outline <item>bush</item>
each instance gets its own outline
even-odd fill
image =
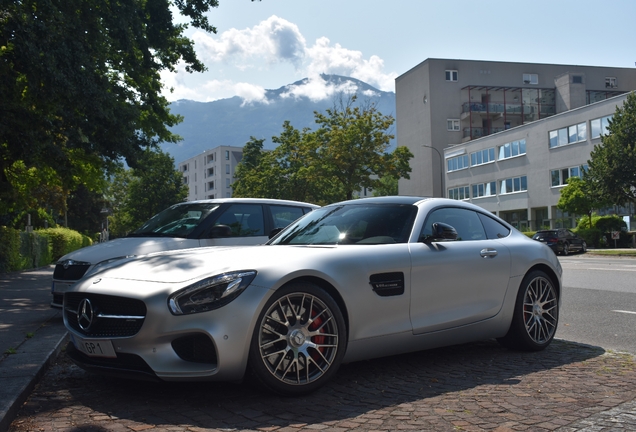
[[[0,272],[8,272],[20,270],[27,267],[28,263],[28,259],[24,258],[20,253],[20,231],[12,228],[1,226],[0,229]]]
[[[586,243],[589,247],[599,248],[602,244],[602,239],[603,233],[599,229],[595,228],[590,229],[588,228],[577,228],[575,231],[577,235],[584,239]]]
[[[589,216],[584,216],[579,219],[576,230],[577,234],[585,239],[587,244],[596,248],[601,248],[614,247],[614,240],[611,239],[611,231],[620,231],[620,239],[616,241],[616,247],[627,247],[629,244],[630,236],[622,230],[626,228],[626,224],[621,217],[614,215],[601,216],[594,214],[592,217],[592,230],[589,226]]]
[[[90,240],[87,236],[83,236],[76,231],[66,228],[50,228],[48,229],[38,230],[37,233],[48,238],[51,246],[52,261],[56,261],[61,257],[66,254],[83,247],[85,242],[90,242]]]
[[[26,210],[19,213],[13,220],[12,224],[13,228],[20,230],[24,230],[27,224],[28,219],[27,215],[31,215],[31,225],[36,229],[48,227],[49,228],[53,228],[57,226],[53,217],[45,210],[40,208],[36,210]]]
[[[52,260],[51,248],[49,244],[48,237],[43,236],[34,231],[34,233],[20,232],[20,237],[21,241],[20,248],[20,255],[25,258],[28,266],[22,268],[36,268],[51,264]]]

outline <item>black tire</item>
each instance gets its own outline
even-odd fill
[[[251,342],[248,362],[251,374],[266,388],[278,394],[289,396],[306,394],[318,389],[333,377],[339,366],[345,353],[347,343],[345,322],[341,311],[334,299],[324,290],[312,283],[298,282],[282,288],[272,295],[259,315]]]
[[[567,256],[569,255],[569,244],[567,243],[565,243],[563,247],[562,254],[562,255]]]
[[[552,341],[557,329],[559,314],[559,300],[556,288],[550,277],[542,271],[534,270],[527,274],[524,278],[519,289],[516,300],[514,312],[510,328],[507,334],[498,340],[502,345],[508,348],[525,351],[539,351],[545,349]]]
[[[585,241],[582,242],[581,253],[586,253],[587,249],[587,246]]]

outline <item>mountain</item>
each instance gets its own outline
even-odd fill
[[[306,93],[310,85],[317,83],[304,79],[275,90],[265,90],[266,102],[258,102],[246,103],[240,96],[205,103],[188,100],[180,100],[170,104],[171,113],[183,115],[184,121],[170,130],[184,138],[178,144],[166,143],[161,144],[162,150],[170,154],[178,163],[217,146],[224,145],[243,147],[249,140],[251,136],[265,140],[264,148],[273,149],[275,145],[270,137],[279,135],[282,131],[283,122],[288,119],[292,126],[300,130],[307,127],[315,131],[314,111],[323,112],[328,108],[332,108],[339,94],[350,94],[355,92],[358,96],[356,104],[364,104],[370,101],[375,103],[381,114],[395,116],[395,93],[381,91],[361,81],[352,78],[334,75],[322,75],[320,85],[341,90],[333,97],[318,101],[313,101],[308,97],[291,95]],[[395,124],[389,132],[395,135]],[[396,147],[394,138],[391,149]]]

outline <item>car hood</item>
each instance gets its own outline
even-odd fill
[[[63,256],[58,262],[69,260],[80,261],[95,264],[110,259],[120,257],[140,255],[144,255],[156,252],[180,249],[185,249],[199,246],[199,241],[195,239],[173,238],[166,238],[129,237],[125,238],[120,238],[79,249]]]
[[[281,267],[281,263],[291,263],[309,259],[307,254],[314,258],[316,254],[316,249],[326,249],[335,247],[285,246],[270,246],[260,245],[254,246],[207,247],[159,253],[119,260],[107,266],[102,270],[92,275],[91,279],[120,279],[125,280],[177,284],[229,271],[244,270],[256,270],[268,268]]]

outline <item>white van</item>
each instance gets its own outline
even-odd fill
[[[104,264],[127,257],[162,251],[210,246],[241,245],[252,245],[265,243],[274,229],[286,227],[290,223],[319,206],[301,202],[270,199],[236,198],[226,198],[185,202],[174,205],[154,216],[142,226],[124,238],[120,238],[86,247],[70,253],[60,258],[56,264],[52,285],[52,307],[62,308],[63,294],[75,283],[84,276],[92,273]]]

